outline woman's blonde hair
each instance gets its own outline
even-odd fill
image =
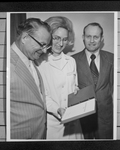
[[[74,39],[75,37],[73,29],[73,25],[71,21],[71,19],[70,21],[67,17],[59,16],[53,16],[44,21],[47,23],[49,23],[47,24],[51,27],[51,31],[52,33],[60,27],[64,28],[68,30],[68,45],[73,45],[74,43]]]

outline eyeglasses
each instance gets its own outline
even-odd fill
[[[57,42],[62,42],[60,41],[67,42],[68,41],[68,37],[66,37],[62,39],[60,38],[62,37],[56,36],[51,38],[53,39],[53,40]]]
[[[32,36],[29,34],[28,34],[33,40],[39,44],[42,50],[44,49],[48,49],[52,46],[47,46],[46,44],[42,44]]]

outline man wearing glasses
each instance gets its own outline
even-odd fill
[[[40,19],[36,18],[30,18],[18,26],[18,31],[17,29],[18,36],[15,42],[12,44],[11,49],[10,72],[11,70],[10,79],[10,133],[11,139],[45,139],[46,137],[46,108],[44,92],[44,88],[40,73],[38,71],[34,63],[34,61],[40,57],[42,53],[46,53],[47,49],[49,49],[49,44],[51,39],[50,28],[47,23],[42,22]]]

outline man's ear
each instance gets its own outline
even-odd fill
[[[101,41],[105,40],[104,39],[103,35],[101,38]]]
[[[82,36],[83,41],[85,36],[83,35],[82,35]]]

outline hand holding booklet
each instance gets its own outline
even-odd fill
[[[92,85],[86,87],[82,89],[81,89],[76,93],[78,94],[71,93],[70,95],[69,93],[68,100],[68,107],[65,112],[63,116],[62,115],[61,123],[63,123],[63,124],[77,119],[87,116],[96,112],[95,107],[95,93]]]

